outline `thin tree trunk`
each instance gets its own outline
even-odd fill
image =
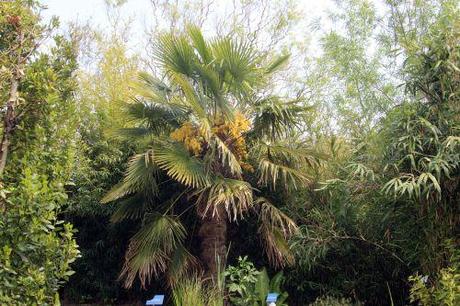
[[[18,91],[19,79],[17,71],[11,79],[11,85],[10,89],[9,96],[6,106],[6,113],[4,118],[3,127],[3,132],[2,139],[0,145],[0,177],[2,176],[6,165],[7,158],[10,142],[10,137],[14,129],[16,124],[15,107],[17,102],[18,96]]]
[[[23,75],[22,68],[24,66],[27,59],[36,48],[38,45],[33,48],[28,54],[24,55],[22,54],[25,37],[23,31],[19,31],[18,34],[17,57],[17,61],[13,67],[10,83],[10,89],[6,106],[6,113],[3,119],[3,133],[0,145],[0,182],[1,184],[3,174],[6,164],[9,148],[11,135],[16,126],[17,122],[15,111],[16,106],[18,102],[18,90],[19,84]]]
[[[201,239],[201,254],[200,258],[205,270],[205,278],[215,283],[218,281],[218,273],[219,271],[223,272],[226,262],[227,223],[227,217],[225,209],[222,206],[217,208],[218,215],[212,216],[212,212],[203,217],[199,231],[199,236]]]

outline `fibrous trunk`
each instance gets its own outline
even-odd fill
[[[202,217],[199,233],[199,237],[201,238],[201,256],[200,256],[205,272],[205,278],[215,283],[217,283],[219,271],[222,272],[225,266],[226,258],[227,221],[227,216],[225,211],[222,207],[217,207],[214,215],[211,211]]]

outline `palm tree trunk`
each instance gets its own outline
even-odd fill
[[[217,210],[218,215],[212,215],[212,212],[208,212],[202,219],[201,225],[198,233],[201,240],[201,251],[200,258],[205,270],[205,278],[215,283],[218,281],[218,277],[219,271],[223,271],[226,261],[227,224],[227,215],[225,209],[222,207],[218,207]]]

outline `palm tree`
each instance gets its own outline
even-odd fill
[[[130,287],[138,275],[143,286],[153,277],[165,272],[168,280],[172,283],[193,267],[201,266],[206,277],[215,280],[218,270],[225,264],[227,243],[227,225],[246,216],[257,216],[258,230],[270,263],[277,267],[293,261],[285,240],[296,231],[296,224],[272,203],[259,189],[292,188],[309,181],[306,170],[318,160],[301,145],[289,142],[289,136],[293,134],[301,122],[306,109],[300,106],[300,99],[287,101],[270,94],[269,86],[274,72],[289,58],[282,56],[270,61],[267,54],[258,54],[249,43],[227,37],[206,41],[199,29],[191,26],[184,35],[167,34],[160,37],[156,53],[156,59],[164,75],[162,79],[143,73],[137,85],[137,95],[133,102],[128,104],[128,112],[134,123],[132,128],[121,130],[122,134],[136,142],[141,152],[130,159],[124,179],[105,196],[102,202],[121,200],[112,219],[118,221],[127,218],[138,218],[143,221],[141,228],[131,239],[121,277],[125,278],[125,285]],[[182,223],[184,214],[192,214],[199,223],[198,236],[201,244],[200,263],[185,246],[186,238],[195,234]]]

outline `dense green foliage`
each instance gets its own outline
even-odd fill
[[[404,304],[408,302],[410,284],[407,278],[416,271],[428,276],[430,285],[445,291],[440,296],[450,296],[443,302],[423,298],[420,281],[412,295],[414,302],[418,296],[425,305],[437,305],[455,299],[456,284],[455,267],[448,268],[452,275],[436,276],[437,271],[451,264],[452,249],[458,247],[459,223],[458,187],[459,177],[458,133],[459,115],[459,86],[458,82],[459,48],[458,8],[454,2],[447,2],[439,7],[425,33],[414,37],[418,40],[409,40],[402,32],[419,30],[399,27],[394,29],[400,40],[396,42],[405,59],[400,72],[406,89],[401,103],[392,107],[372,130],[353,140],[354,147],[350,147],[351,143],[337,138],[329,140],[329,153],[332,157],[325,169],[321,169],[317,186],[312,186],[294,207],[298,207],[302,233],[292,240],[292,246],[297,253],[298,263],[304,272],[294,274],[292,278],[300,292],[315,290],[336,295],[345,295],[373,305]],[[438,277],[452,279],[451,287],[436,284]],[[401,11],[392,18],[404,18]],[[454,245],[446,248],[446,243]]]
[[[77,126],[75,101],[73,95],[76,84],[73,75],[77,67],[73,45],[61,37],[55,37],[55,46],[47,53],[39,53],[32,47],[35,37],[31,36],[29,44],[24,43],[21,51],[34,52],[34,58],[28,58],[21,68],[13,65],[5,69],[4,73],[14,75],[14,69],[23,69],[23,75],[19,80],[19,98],[16,110],[15,126],[10,135],[9,144],[9,153],[4,174],[1,178],[0,259],[0,303],[4,305],[54,305],[59,302],[58,290],[72,273],[70,266],[78,254],[76,243],[73,239],[73,228],[71,224],[60,221],[58,216],[67,200],[66,187],[72,177],[76,137],[75,130]],[[13,17],[0,20],[2,31],[22,31],[29,35],[36,35],[36,29],[41,29],[34,4],[30,4],[22,10],[13,10],[9,13],[17,13],[18,24],[11,28],[3,27],[5,23],[11,22]],[[23,56],[19,53],[8,54],[9,50],[14,50],[18,41],[2,32],[2,54],[2,60],[9,56]],[[15,6],[26,5],[21,2],[3,3],[0,6],[3,12]],[[7,86],[2,87],[0,96],[5,97],[13,81],[4,81]],[[4,124],[3,135],[7,131]]]

